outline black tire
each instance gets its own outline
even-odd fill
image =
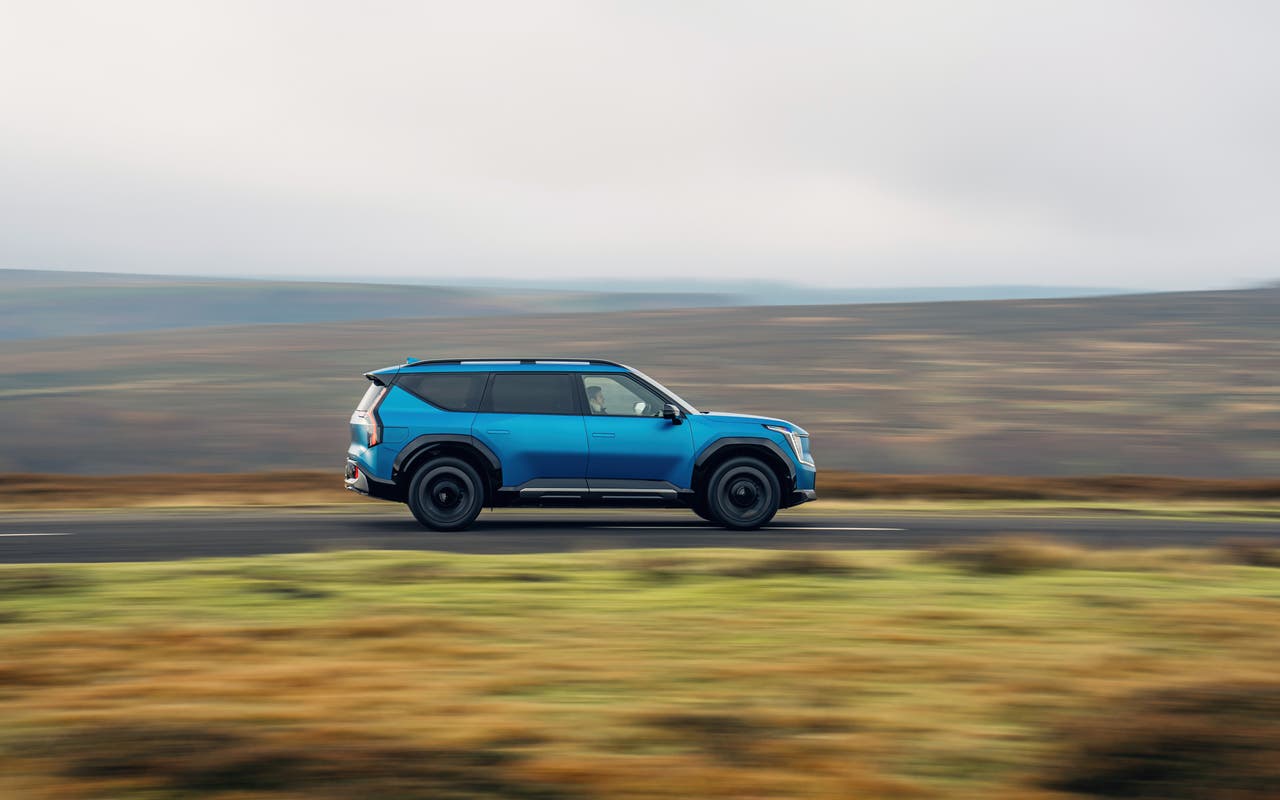
[[[697,497],[691,502],[690,507],[693,512],[702,519],[715,524],[722,524],[720,520],[713,516],[703,497]]]
[[[483,508],[485,497],[484,489],[479,475],[471,465],[459,459],[444,457],[430,460],[416,472],[409,486],[407,503],[415,518],[426,528],[438,531],[459,531],[469,527]]]
[[[775,515],[779,507],[781,492],[777,477],[767,465],[752,457],[741,457],[728,460],[714,471],[706,486],[705,503],[715,522],[734,530],[752,530],[767,524]]]

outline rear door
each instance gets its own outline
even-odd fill
[[[504,486],[525,488],[531,492],[554,487],[564,494],[586,493],[587,446],[585,426],[578,402],[579,387],[575,377],[567,372],[493,372],[472,429],[472,435],[489,446],[501,461]]]
[[[660,416],[664,399],[629,375],[618,373],[581,373],[581,390],[584,394],[589,454],[587,472],[589,486],[596,492],[628,490],[638,492],[670,485],[684,489],[692,470],[693,444],[690,424],[676,424]]]

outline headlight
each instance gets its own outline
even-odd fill
[[[805,453],[803,438],[808,438],[786,427],[769,425],[764,425],[768,429],[779,433],[784,436],[797,460],[801,463],[812,467],[814,463],[813,458]]]

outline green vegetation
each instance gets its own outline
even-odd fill
[[[1280,755],[1275,666],[1280,649],[1280,552],[1262,543],[1241,541],[1222,551],[1089,551],[1033,539],[999,540],[928,553],[868,552],[629,551],[529,557],[364,552],[151,564],[0,566],[0,795],[45,800],[68,797],[269,799],[302,798],[974,798],[1155,797],[1259,800],[1273,795]]]

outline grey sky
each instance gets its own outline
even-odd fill
[[[82,2],[0,0],[0,266],[216,274],[546,278],[763,277],[845,286],[1038,283],[1174,288],[1237,285],[1280,277],[1280,4],[1269,2],[1028,2],[457,2]]]

